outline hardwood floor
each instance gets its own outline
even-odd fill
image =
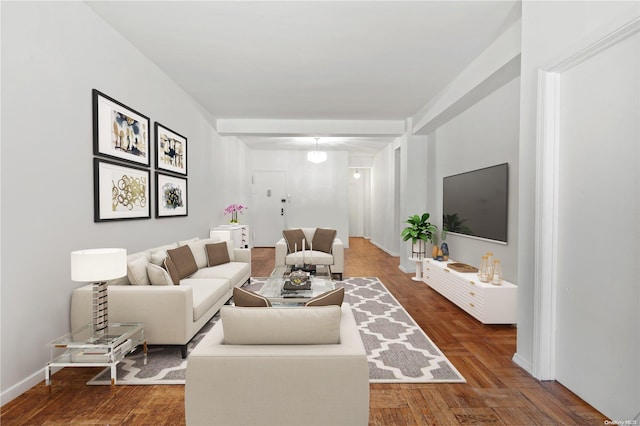
[[[557,382],[538,382],[511,361],[516,348],[516,329],[511,326],[484,326],[425,285],[410,279],[413,274],[406,274],[398,269],[398,258],[391,257],[362,238],[351,238],[349,249],[345,250],[345,276],[376,276],[382,281],[467,380],[467,384],[370,384],[370,425],[451,425],[470,424],[525,425],[602,425],[606,418]],[[43,382],[2,407],[0,422],[3,426],[28,425],[108,424],[113,425],[184,425],[184,387],[180,385],[142,386],[116,386],[114,390],[106,386],[85,386],[86,382],[101,370],[93,368],[66,368],[53,376],[53,386],[50,395]],[[270,248],[257,248],[252,250],[252,276],[267,276],[274,266],[274,250]]]

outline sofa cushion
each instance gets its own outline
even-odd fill
[[[147,263],[147,272],[149,279],[151,285],[174,285],[173,281],[167,270],[160,266],[156,265],[152,263]]]
[[[312,240],[313,246],[313,251],[319,251],[327,253],[332,253],[332,247],[336,234],[336,230],[332,229],[328,229],[318,228],[315,232]]]
[[[228,263],[222,264],[212,267],[200,269],[190,277],[195,279],[208,278],[216,278],[229,280],[230,289],[244,277],[249,275],[250,271],[250,264],[243,262],[230,262]]]
[[[337,306],[308,307],[270,308],[254,308],[223,306],[220,313],[225,345],[295,345],[336,344],[340,343],[340,332],[341,308]]]
[[[143,252],[147,257],[149,261],[155,263],[153,264],[162,265],[162,262],[167,255],[166,252],[170,249],[174,249],[178,247],[178,243],[173,243],[165,245],[156,247],[145,250]],[[153,257],[157,260],[155,261],[151,258]]]
[[[199,269],[200,268],[204,268],[208,266],[207,264],[208,258],[207,260],[206,244],[210,244],[219,241],[216,239],[213,238],[209,239],[198,239],[190,241],[185,244],[179,244],[182,245],[188,245],[192,252],[194,258]]]
[[[208,259],[207,265],[209,267],[231,262],[230,261],[229,254],[226,241],[216,243],[208,244],[206,245],[207,261]]]
[[[288,252],[293,253],[297,251],[302,251],[302,242],[305,238],[304,232],[300,229],[290,229],[288,230],[284,230],[282,231],[284,239],[287,243]]]
[[[341,287],[336,289],[328,291],[317,296],[311,299],[305,303],[305,306],[327,306],[332,305],[341,306],[343,302],[344,298],[344,289],[345,288]]]
[[[129,281],[131,285],[149,285],[150,283],[147,273],[147,269],[148,261],[145,255],[140,255],[127,260],[127,276]]]
[[[334,258],[332,254],[324,253],[326,252],[316,251],[314,246],[314,251],[306,251],[304,255],[305,261],[311,263],[315,265],[334,265]],[[292,253],[285,256],[285,263],[288,265],[293,265],[301,263],[302,257],[301,253],[296,254]]]
[[[195,279],[187,278],[181,282],[181,286],[188,286],[192,288],[193,296],[193,320],[194,322],[201,318],[214,304],[225,297],[229,290],[229,285],[226,279]]]
[[[182,246],[175,249],[167,250],[168,255],[174,263],[179,275],[179,278],[182,279],[188,277],[197,271],[198,267],[192,252],[189,246]],[[169,270],[169,271],[171,275],[171,270]]]
[[[179,285],[180,281],[180,275],[174,263],[168,255],[164,260],[162,268],[167,271],[170,277],[171,281],[174,285]]]
[[[159,250],[152,252],[150,255],[150,263],[152,263],[159,266],[162,266],[165,258],[167,257],[167,253],[166,250]]]
[[[234,252],[235,252],[233,244],[234,243],[230,240],[225,240],[225,241],[227,245],[227,249],[229,254],[229,258],[231,262],[234,262],[235,260],[235,256]]]
[[[235,306],[246,307],[270,307],[272,306],[270,302],[267,298],[263,296],[248,290],[238,287],[233,287],[233,300]]]

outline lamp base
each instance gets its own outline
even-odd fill
[[[107,286],[106,280],[103,282],[94,283],[92,288],[93,292],[92,296],[93,310],[93,318],[92,323],[94,332],[99,332],[108,329],[108,309]]]

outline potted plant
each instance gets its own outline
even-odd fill
[[[428,220],[430,216],[428,212],[423,214],[411,216],[404,222],[410,224],[406,228],[402,230],[401,235],[404,241],[412,240],[412,250],[415,258],[416,253],[419,258],[424,257],[426,242],[433,242],[434,233],[436,232],[437,227],[429,222]]]
[[[244,209],[248,209],[246,208],[248,207],[241,204],[231,204],[225,208],[224,211],[224,215],[226,215],[231,214],[231,218],[230,223],[235,224],[239,223],[238,220],[238,212],[242,214]]]

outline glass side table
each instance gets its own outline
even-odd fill
[[[133,352],[141,343],[143,347],[145,365],[147,360],[147,343],[144,337],[143,325],[139,323],[110,323],[108,328],[99,332],[94,332],[91,322],[49,343],[51,357],[45,368],[45,384],[51,392],[51,369],[67,367],[111,367],[111,386],[116,384],[116,366],[127,354]]]

